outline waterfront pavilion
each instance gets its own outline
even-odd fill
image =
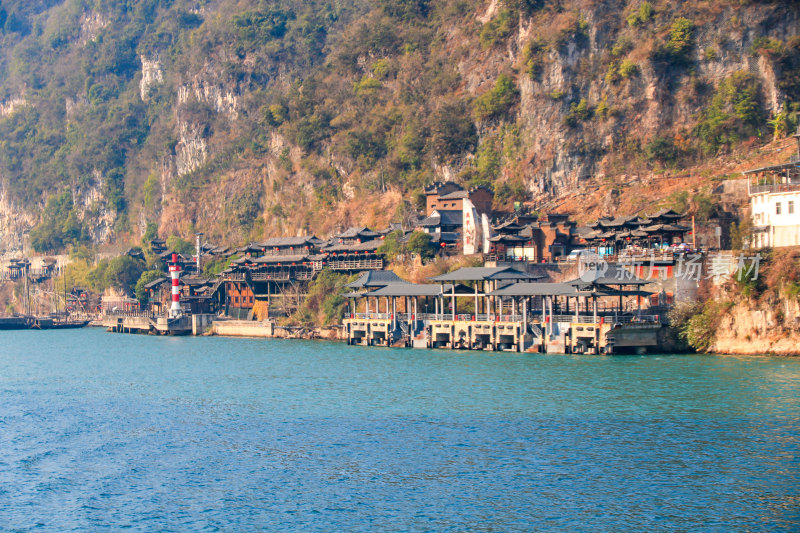
[[[353,300],[352,312],[357,313],[358,300],[363,297],[365,301],[365,313],[370,314],[369,297],[373,295],[374,291],[389,285],[402,284],[409,285],[409,283],[398,276],[391,270],[371,270],[363,273],[354,281],[345,286],[354,291],[343,296]],[[375,298],[375,312],[380,312],[379,298]],[[388,300],[387,302],[386,313],[389,313]]]
[[[545,278],[545,276],[521,271],[509,266],[503,267],[464,267],[449,273],[433,277],[428,279],[440,283],[445,282],[458,283],[456,282],[472,283],[473,292],[468,295],[474,298],[474,320],[490,320],[490,316],[494,307],[497,314],[502,314],[502,308],[496,309],[494,297],[489,295],[490,291],[496,290],[503,285],[532,281]],[[458,315],[457,310],[457,294],[454,284],[448,295],[451,299],[452,315],[454,321]],[[481,301],[485,302],[481,313]],[[511,314],[516,314],[513,308]]]
[[[367,301],[366,308],[367,317],[372,317],[392,320],[392,326],[396,329],[398,317],[398,298],[404,303],[404,309],[408,323],[431,318],[443,319],[444,315],[445,298],[453,294],[460,295],[471,295],[471,289],[462,285],[440,284],[416,284],[403,282],[388,284],[371,292],[363,293],[355,292],[343,295],[346,297],[356,299],[363,298]],[[435,313],[418,313],[420,297],[424,299],[423,309],[427,311],[432,300]],[[369,299],[374,297],[376,313],[370,314]],[[381,313],[380,299],[385,301],[385,313]],[[357,300],[352,307],[357,308]],[[359,318],[356,314],[350,318]]]
[[[648,297],[654,293],[642,289],[648,282],[617,266],[609,266],[606,271],[589,270],[576,279],[559,283],[515,283],[488,293],[501,301],[500,308],[504,299],[512,299],[512,309],[521,309],[523,321],[527,322],[529,311],[537,310],[542,315],[542,322],[587,322],[596,323],[599,318],[613,317],[615,322],[641,317],[641,297]],[[636,299],[636,314],[633,314],[632,298]]]

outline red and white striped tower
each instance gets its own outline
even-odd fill
[[[176,318],[182,316],[182,310],[180,304],[180,291],[179,284],[181,271],[181,267],[176,253],[172,253],[172,262],[168,266],[172,282],[172,300],[169,312],[170,318]]]

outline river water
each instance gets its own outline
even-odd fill
[[[0,332],[0,530],[72,531],[129,529],[152,531],[452,531],[612,530],[797,531],[800,527],[800,359],[764,357],[664,356],[570,356],[363,348],[323,342],[210,338],[172,338],[120,335],[90,330]]]

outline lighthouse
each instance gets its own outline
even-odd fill
[[[173,253],[171,261],[168,268],[170,273],[172,284],[172,297],[171,306],[169,312],[169,318],[179,318],[182,314],[182,310],[180,304],[180,289],[179,287],[181,271],[181,267],[176,253]]]

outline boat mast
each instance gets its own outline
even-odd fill
[[[25,315],[28,316],[30,315],[30,299],[28,277],[28,271],[29,265],[23,265],[24,277],[24,281],[25,303],[24,307],[25,309]]]

